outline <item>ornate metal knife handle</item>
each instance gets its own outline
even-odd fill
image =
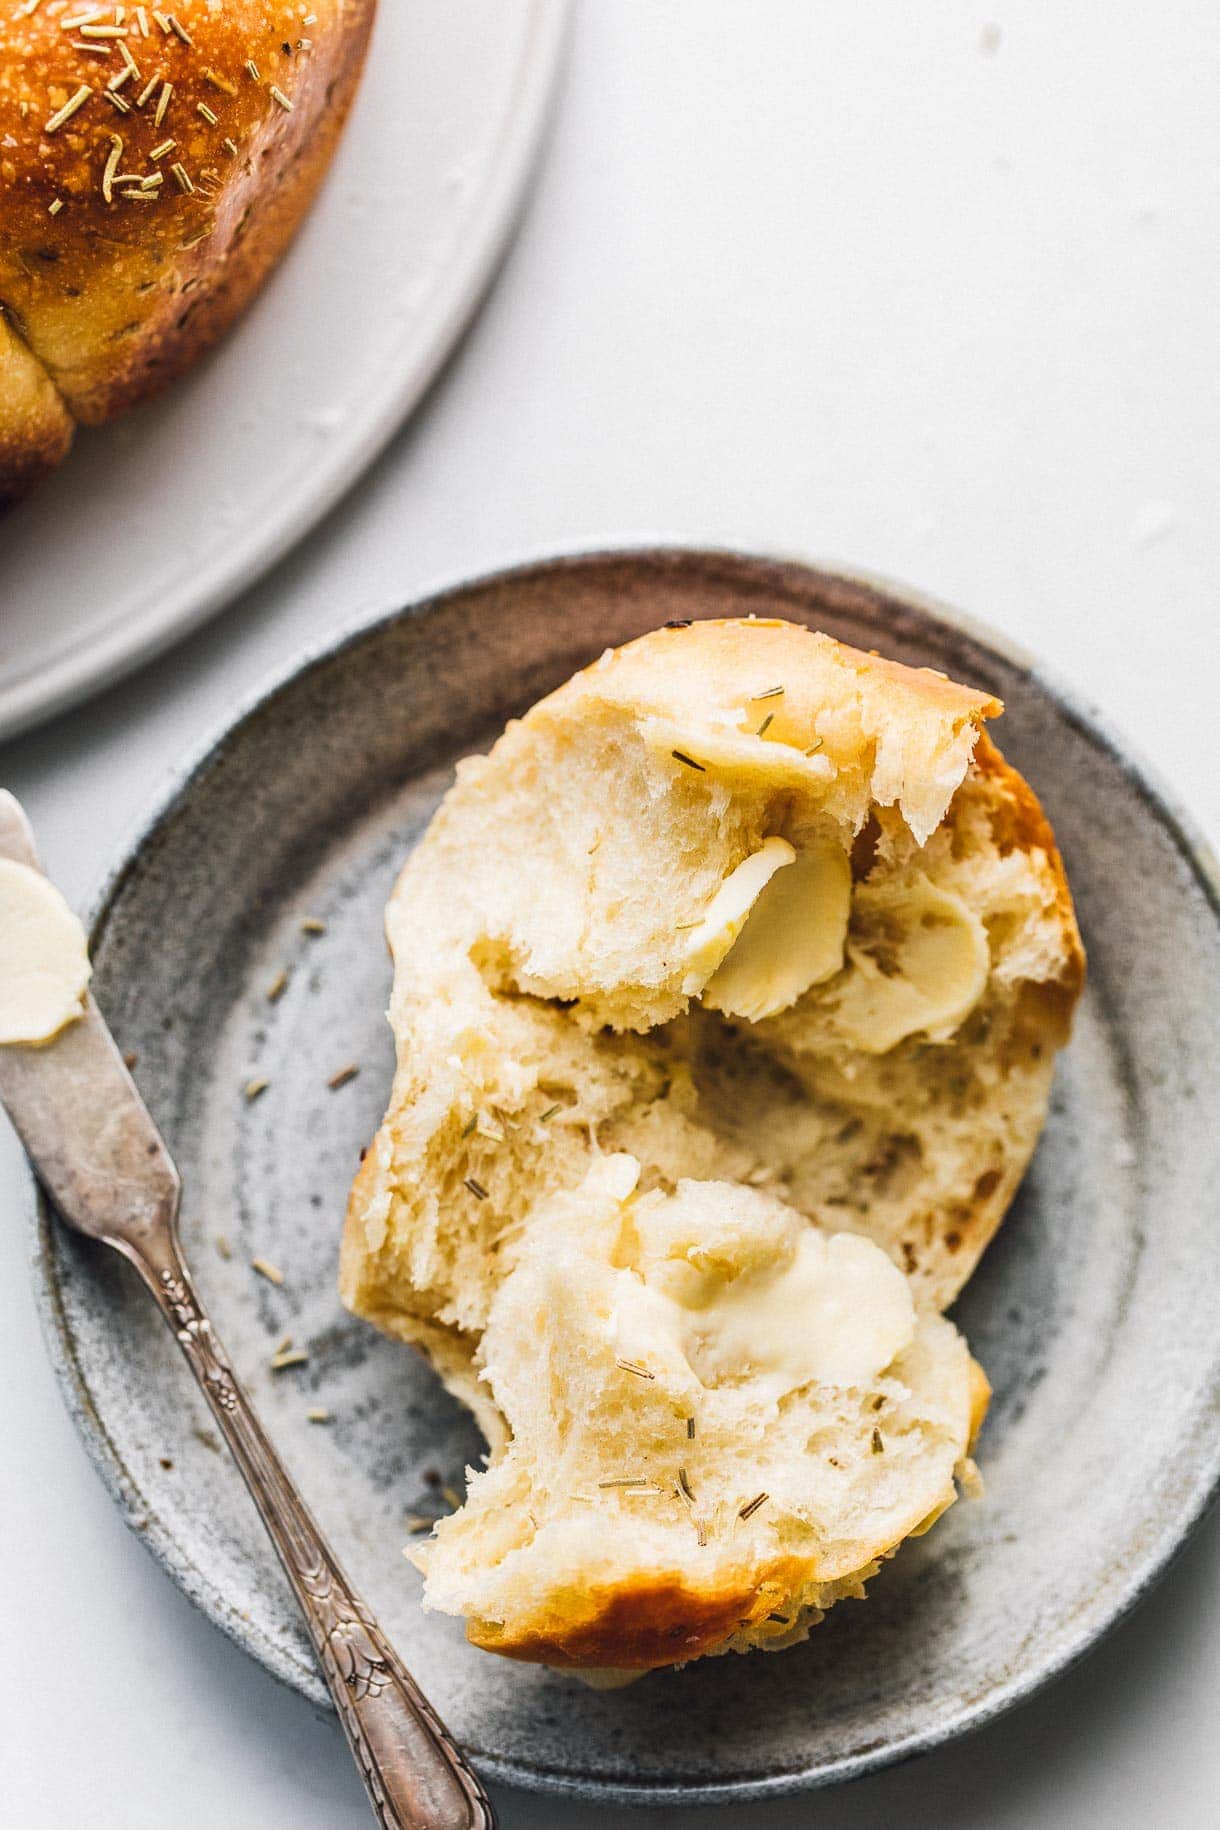
[[[171,1227],[162,1226],[138,1239],[127,1236],[110,1240],[133,1263],[155,1298],[198,1381],[246,1481],[302,1609],[315,1650],[378,1819],[386,1830],[494,1830],[494,1815],[482,1785],[349,1582],[279,1460],[236,1377],[195,1291]]]

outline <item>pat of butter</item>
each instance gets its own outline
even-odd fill
[[[869,1240],[852,1234],[827,1235],[809,1226],[800,1233],[789,1261],[771,1271],[756,1271],[728,1279],[697,1272],[676,1307],[687,1360],[706,1386],[747,1376],[777,1397],[808,1383],[845,1387],[869,1383],[911,1342],[916,1327],[909,1282],[883,1252]]]
[[[667,1385],[681,1386],[692,1374],[707,1388],[741,1384],[774,1399],[810,1383],[843,1388],[869,1383],[909,1345],[915,1333],[915,1311],[908,1280],[879,1247],[860,1235],[825,1233],[771,1197],[727,1184],[686,1182],[677,1196],[647,1195],[635,1205],[633,1217],[643,1249],[639,1268],[618,1273],[611,1329],[617,1353],[646,1366]]]
[[[808,990],[834,976],[842,967],[849,920],[852,884],[850,862],[842,846],[828,839],[798,851],[790,867],[772,876],[760,890],[738,937],[706,986],[704,1001],[710,1008],[757,1023],[791,1006]]]
[[[91,974],[84,929],[56,888],[38,871],[14,860],[0,859],[0,1045],[45,1043],[83,1014],[85,994]]]
[[[856,897],[857,916],[870,939],[848,945],[851,968],[836,999],[833,1021],[848,1044],[868,1053],[884,1053],[908,1036],[923,1031],[934,1041],[946,1040],[971,1012],[984,991],[991,966],[986,931],[976,914],[957,896],[938,887],[921,875],[909,886],[860,887]]]
[[[747,857],[724,879],[696,928],[690,933],[686,947],[687,972],[683,982],[683,991],[688,997],[699,993],[738,939],[758,899],[777,871],[793,864],[796,854],[791,844],[779,837],[768,837],[758,850]]]

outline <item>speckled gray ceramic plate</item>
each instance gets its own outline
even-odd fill
[[[1202,1510],[1216,1477],[1217,1190],[1220,1184],[1220,946],[1216,883],[1181,825],[1116,744],[1020,659],[896,589],[723,554],[644,552],[559,561],[480,580],[370,625],[306,664],[238,720],[182,782],[110,882],[94,921],[96,991],[185,1174],[185,1242],[224,1336],[313,1508],[445,1716],[490,1775],[536,1787],[637,1801],[754,1796],[852,1775],[978,1724],[1065,1666],[1146,1588]],[[467,1418],[414,1357],[343,1314],[334,1292],[337,1239],[349,1178],[381,1112],[392,1065],[381,910],[397,869],[462,755],[599,650],[675,616],[780,613],[993,689],[1008,703],[1000,740],[1043,795],[1061,838],[1091,954],[1091,982],[1031,1176],[957,1313],[997,1393],[979,1452],[989,1487],[883,1570],[866,1605],[841,1605],[804,1647],[770,1657],[713,1659],[608,1695],[467,1648],[459,1624],[420,1612],[418,1578],[401,1556],[405,1514],[436,1506],[430,1475],[454,1486],[481,1445]],[[38,1215],[35,1269],[52,1351],[80,1430],[125,1514],[191,1598],[278,1677],[323,1701],[300,1622],[253,1511],[153,1310],[116,1258],[65,1235]],[[310,1349],[307,1367],[272,1376],[267,1357],[285,1332]],[[253,1253],[283,1267],[282,1289],[249,1271]],[[327,1078],[352,1061],[360,1075],[332,1092]],[[291,979],[277,1003],[264,994],[281,968]],[[252,1104],[241,1089],[257,1075],[270,1085]],[[329,1407],[329,1425],[307,1422],[309,1405]]]

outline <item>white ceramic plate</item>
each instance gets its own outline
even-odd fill
[[[80,435],[68,464],[37,496],[0,521],[0,739],[74,702],[168,644],[246,587],[316,523],[374,458],[432,382],[493,274],[534,164],[562,56],[567,0],[383,0],[364,78],[333,168],[293,248],[245,319],[215,353],[161,399],[109,427]]]

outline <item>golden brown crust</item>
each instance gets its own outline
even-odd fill
[[[802,1559],[786,1558],[767,1564],[746,1587],[739,1580],[717,1588],[702,1588],[686,1582],[678,1572],[655,1574],[613,1587],[584,1589],[571,1597],[571,1615],[565,1619],[556,1608],[545,1621],[512,1637],[498,1623],[468,1620],[467,1635],[473,1644],[523,1662],[539,1662],[562,1668],[645,1670],[687,1662],[721,1645],[737,1631],[760,1620],[813,1577],[809,1566]]]
[[[1040,849],[1045,854],[1054,885],[1056,910],[1064,941],[1064,963],[1056,980],[1028,987],[1031,1024],[1057,1048],[1067,1041],[1073,1012],[1085,983],[1086,961],[1074,906],[1054,832],[1035,793],[1024,777],[1008,762],[986,732],[981,732],[974,752],[973,769],[991,785],[994,801],[990,816],[993,835],[1003,856],[1015,849],[1027,853]]]
[[[992,1391],[990,1382],[978,1361],[971,1357],[969,1364],[970,1392],[970,1420],[967,1447],[968,1452],[972,1452],[976,1444],[989,1407]]]
[[[44,370],[0,313],[0,506],[21,497],[40,482],[62,461],[72,442],[74,423]]]
[[[232,0],[215,10],[204,0],[180,0],[173,18],[183,29],[164,31],[150,9],[127,7],[117,28],[114,11],[63,0],[43,0],[36,12],[0,25],[0,116],[7,130],[1,167],[5,199],[0,228],[0,302],[19,336],[42,364],[75,421],[98,424],[163,387],[197,360],[244,309],[286,246],[325,171],[362,66],[376,0]],[[124,111],[107,100],[107,85],[121,78],[128,56],[138,69],[115,92]],[[66,119],[62,112],[86,84],[90,94]],[[64,30],[92,13],[95,21]]]

